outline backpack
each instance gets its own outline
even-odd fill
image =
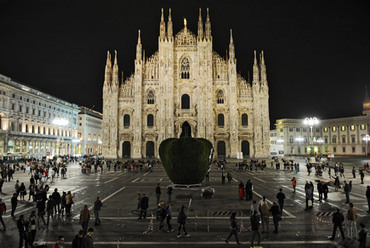
[[[0,214],[1,214],[5,213],[6,209],[6,207],[5,203],[0,203]]]

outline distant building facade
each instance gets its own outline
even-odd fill
[[[8,157],[29,158],[31,157],[40,158],[48,156],[67,155],[74,155],[77,150],[76,143],[72,141],[77,137],[77,119],[79,110],[77,105],[70,103],[37,90],[16,81],[10,78],[0,74],[0,158]]]
[[[78,132],[77,136],[78,140],[77,153],[81,155],[101,155],[102,151],[102,114],[98,112],[88,108],[80,106],[79,109],[80,111],[78,115]]]
[[[185,19],[183,29],[174,35],[170,11],[166,24],[162,13],[158,41],[158,50],[151,57],[146,58],[142,48],[140,30],[136,47],[135,72],[125,80],[120,81],[116,53],[113,62],[109,51],[107,57],[103,90],[103,156],[109,158],[129,158],[158,157],[158,148],[163,139],[178,137],[185,135],[205,138],[211,141],[215,148],[215,155],[219,157],[229,157],[236,158],[241,151],[245,157],[265,157],[269,155],[269,94],[266,69],[263,52],[258,55],[254,52],[253,78],[251,83],[237,73],[236,66],[235,48],[231,31],[227,58],[223,58],[212,49],[213,43],[209,13],[207,8],[207,15],[205,25],[202,20],[201,9],[199,13],[198,28],[197,36],[188,29]]]

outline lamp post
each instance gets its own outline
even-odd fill
[[[370,139],[370,135],[368,134],[367,134],[363,137],[363,141],[367,142],[366,143],[366,147],[365,154],[367,157],[368,151],[368,142]]]
[[[312,146],[313,142],[313,126],[317,125],[319,124],[319,120],[315,117],[306,117],[303,122],[304,124],[309,126],[310,128],[310,143]],[[313,148],[312,150],[313,146],[311,149],[311,153],[313,153]]]

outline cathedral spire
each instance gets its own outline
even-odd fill
[[[109,86],[107,85],[111,83],[111,69],[112,71],[111,64],[110,53],[111,52],[107,51],[107,57],[105,69],[105,73],[104,86]]]
[[[125,83],[124,80],[124,74],[122,69],[121,74],[121,86],[122,88]]]
[[[230,39],[229,50],[229,54],[230,62],[234,62],[235,60],[235,49],[233,41],[232,29],[230,29]]]
[[[113,73],[112,86],[118,86],[119,84],[119,80],[118,63],[117,56],[117,52],[115,49],[115,55],[113,69]]]
[[[171,8],[169,8],[169,13],[167,25],[167,36],[169,41],[171,41],[173,38],[173,27],[171,13]]]
[[[209,8],[207,8],[207,14],[205,26],[205,37],[208,41],[211,40],[211,24],[209,14]]]
[[[137,61],[141,61],[142,57],[142,52],[141,37],[141,32],[139,28],[138,33],[138,39],[136,51],[136,59]]]
[[[259,79],[259,71],[257,59],[256,52],[254,49],[254,58],[253,73],[253,85],[258,85],[260,80]]]
[[[160,30],[160,39],[161,41],[165,40],[166,34],[166,27],[164,19],[163,7],[161,10],[161,15]]]
[[[266,67],[265,63],[263,50],[262,49],[260,56],[260,68],[261,72],[260,70],[261,80],[261,85],[267,86],[267,78]]]
[[[201,8],[199,8],[199,12],[198,27],[198,40],[203,40],[203,25],[201,12]]]

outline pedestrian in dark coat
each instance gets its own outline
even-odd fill
[[[324,200],[327,200],[328,196],[328,191],[329,191],[327,183],[324,183],[323,186]]]
[[[359,248],[366,248],[367,231],[365,228],[365,224],[364,223],[360,223],[361,230],[360,230],[359,234],[359,238],[358,240],[359,244]]]
[[[72,242],[72,248],[83,248],[83,230],[80,230],[78,234],[75,237]]]
[[[24,219],[24,215],[20,215],[19,219],[17,221],[17,226],[19,234],[19,247],[22,248],[23,246],[23,240],[25,243],[25,248],[27,248],[29,247],[29,243],[28,236],[26,229],[26,224]]]
[[[182,227],[185,234],[185,236],[190,236],[187,234],[186,227],[186,221],[187,217],[184,211],[185,206],[183,204],[177,218],[177,223],[179,224],[178,226],[178,230],[177,237],[180,237],[180,232]]]
[[[144,195],[143,193],[143,197],[141,198],[140,209],[141,207],[140,215],[138,219],[146,219],[147,211],[149,205],[148,204],[149,199],[148,198],[145,193]]]
[[[93,228],[89,228],[86,235],[83,238],[83,248],[93,248],[93,241],[92,237],[94,230]]]
[[[342,236],[342,239],[345,240],[344,232],[343,231],[342,224],[344,220],[344,217],[342,213],[340,213],[340,209],[338,207],[336,213],[335,212],[332,218],[333,225],[334,224],[332,237],[329,239],[334,240],[337,227],[340,231]]]
[[[253,234],[251,241],[251,247],[254,247],[253,242],[256,235],[257,235],[258,239],[258,243],[257,246],[261,246],[260,245],[261,234],[259,230],[260,219],[258,215],[257,216],[257,211],[254,211],[254,212],[250,219],[251,223],[251,227]]]
[[[170,183],[170,185],[168,185],[167,190],[168,198],[168,202],[171,203],[172,201],[172,195],[173,187]]]
[[[158,183],[156,189],[155,190],[156,194],[157,204],[158,205],[160,201],[161,192],[160,183]]]
[[[321,181],[319,181],[317,185],[317,187],[319,195],[319,201],[321,202],[322,201],[323,191],[323,185]]]
[[[276,198],[278,199],[278,201],[280,209],[280,215],[282,214],[283,210],[285,195],[282,191],[282,188],[280,188]]]
[[[278,222],[279,222],[281,218],[279,206],[278,206],[275,201],[270,209],[270,211],[272,214],[274,225],[275,228],[274,233],[278,233]]]
[[[239,241],[237,231],[238,233],[237,226],[236,218],[236,214],[235,212],[233,213],[232,214],[230,218],[230,232],[228,236],[225,241],[227,244],[232,235],[234,235],[236,240],[237,244],[242,244]]]
[[[87,205],[85,205],[83,209],[82,211],[81,209],[80,216],[80,223],[83,229],[85,235],[87,233],[88,225],[90,218],[90,210],[89,210]]]
[[[11,199],[11,209],[12,207],[11,213],[11,217],[15,217],[14,215],[18,202],[17,198],[17,194],[15,193],[13,193],[13,195]]]
[[[365,177],[363,170],[360,171],[361,180],[361,184],[365,184],[364,183],[363,179],[364,181],[364,175]]]
[[[368,205],[368,209],[367,212],[370,213],[370,186],[367,186],[366,196]]]
[[[349,192],[350,194],[350,188],[349,184],[345,181],[344,180],[345,185],[344,186],[344,190],[346,198],[346,202],[344,203],[349,203],[350,201]]]
[[[94,203],[94,211],[95,221],[95,225],[100,225],[101,223],[99,216],[99,211],[100,213],[101,208],[103,205],[101,199],[102,198],[98,196],[96,201]]]

